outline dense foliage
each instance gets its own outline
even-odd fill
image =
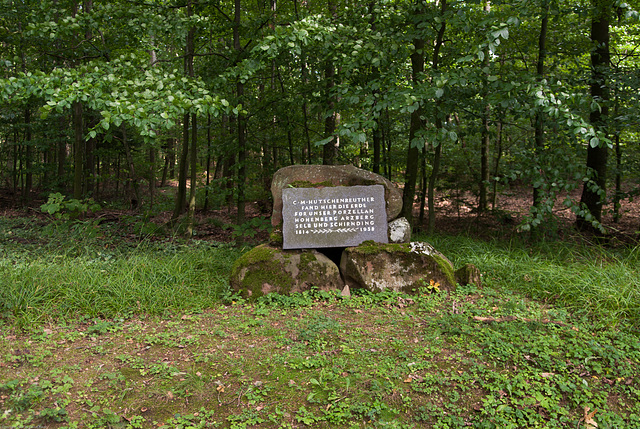
[[[531,211],[523,228],[534,228],[551,218],[553,203],[574,189],[583,188],[582,199],[567,198],[564,202],[585,225],[599,227],[603,208],[617,210],[619,201],[638,191],[638,40],[637,1],[604,0],[419,1],[393,0],[307,2],[160,0],[137,2],[90,0],[26,0],[2,2],[0,9],[0,157],[2,186],[13,195],[13,203],[28,202],[35,194],[62,192],[79,200],[117,198],[124,204],[152,209],[158,189],[178,179],[173,219],[198,207],[237,206],[238,222],[243,223],[245,201],[268,200],[270,175],[280,166],[305,163],[348,163],[367,168],[405,184],[405,201],[421,203],[421,222],[428,202],[429,227],[433,229],[433,189],[473,192],[480,212],[493,208],[499,188],[522,183],[533,186]],[[408,203],[403,213],[411,218],[413,206]],[[194,184],[187,196],[187,181]]]

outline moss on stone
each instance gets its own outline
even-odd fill
[[[288,184],[289,187],[298,188],[309,188],[330,187],[334,187],[335,185],[329,180],[328,180],[321,182],[314,183],[314,182],[302,180],[297,180],[299,181],[294,181]]]
[[[282,247],[283,243],[283,235],[281,231],[277,230],[270,233],[269,237],[269,241],[271,245],[275,246]]]
[[[264,245],[259,245],[248,252],[244,254],[233,263],[232,268],[232,275],[234,275],[240,268],[261,262],[269,261],[273,260],[276,250],[268,247]]]
[[[434,254],[430,256],[432,256],[439,266],[452,288],[455,288],[457,283],[454,270],[450,263],[438,254]]]
[[[286,293],[290,292],[294,282],[290,275],[282,272],[282,262],[277,260],[278,251],[265,245],[261,245],[254,248],[242,256],[233,264],[232,271],[232,278],[238,278],[241,270],[245,267],[247,270],[243,278],[240,282],[239,289],[245,298],[255,299],[264,294],[262,290],[264,284],[269,284],[276,290],[281,293]]]
[[[369,255],[376,254],[383,251],[390,253],[402,252],[403,253],[410,253],[412,248],[406,243],[380,243],[369,240],[362,243],[353,249],[358,253],[365,255]]]

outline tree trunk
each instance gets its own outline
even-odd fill
[[[73,103],[73,109],[72,114],[73,118],[74,140],[74,170],[73,195],[75,199],[81,199],[83,194],[83,167],[84,151],[83,128],[83,110],[82,103],[78,101]]]
[[[339,146],[339,138],[335,132],[338,121],[338,115],[335,110],[335,101],[331,93],[335,83],[335,68],[332,60],[327,60],[324,68],[325,82],[326,100],[328,111],[324,124],[324,135],[325,139],[331,138],[332,139],[323,145],[323,165],[335,165]],[[336,14],[336,3],[332,0],[328,0],[328,10],[333,18]]]
[[[64,183],[65,167],[67,155],[67,142],[65,134],[62,133],[60,134],[57,149],[57,181],[56,185],[61,188],[65,188],[62,184]],[[61,125],[60,130],[65,130],[68,124],[62,115],[60,118]]]
[[[196,199],[197,177],[197,118],[196,114],[192,114],[192,128],[190,162],[191,166],[190,187],[189,198],[188,217],[187,236],[190,237],[193,235],[193,231],[195,220]]]
[[[149,148],[149,205],[149,209],[153,209],[155,201],[156,183],[156,169],[157,151],[155,146],[151,145]]]
[[[25,148],[25,183],[23,195],[23,201],[26,203],[30,201],[30,197],[33,185],[32,160],[33,155],[32,144],[31,110],[28,106],[25,110]]]
[[[609,104],[608,76],[610,68],[609,33],[609,17],[612,7],[611,1],[594,0],[594,14],[591,27],[591,39],[595,45],[595,49],[591,52],[592,75],[590,87],[592,99],[598,103],[600,107],[593,110],[590,115],[590,121],[596,130],[606,135]],[[606,142],[601,141],[597,144],[588,146],[586,163],[588,180],[584,182],[581,200],[581,204],[598,224],[602,219],[602,206],[606,198],[606,180],[608,151]],[[592,222],[587,219],[587,214],[580,213],[577,218],[577,225],[580,230],[586,230],[597,231]]]
[[[420,149],[424,142],[416,141],[417,133],[422,130],[424,125],[421,118],[422,114],[422,108],[420,105],[411,113],[410,122],[408,151],[403,193],[403,207],[401,212],[401,216],[405,217],[411,225],[413,218],[413,208],[420,156]],[[411,55],[412,75],[412,79],[415,86],[419,83],[420,76],[424,71],[424,52],[425,42],[421,39],[414,39],[413,43],[414,47],[414,51]]]
[[[189,113],[185,113],[183,117],[183,144],[181,156],[179,162],[179,177],[178,190],[176,197],[173,214],[171,220],[172,223],[176,222],[184,211],[186,204],[186,186],[189,164],[189,129],[190,117]],[[193,27],[187,33],[185,49],[184,66],[184,71],[187,76],[194,76],[193,64],[194,48],[194,41],[195,31]],[[187,16],[192,16],[192,1],[187,2]],[[191,187],[195,185],[192,182]]]
[[[442,146],[444,142],[440,141],[435,148],[432,165],[432,169],[428,185],[428,226],[427,230],[428,234],[433,234],[435,227],[435,187],[439,173],[442,151]],[[446,29],[446,20],[445,13],[448,7],[447,0],[441,0],[441,11],[442,21],[438,31],[433,53],[432,68],[435,72],[439,69],[440,51],[444,42],[444,37]],[[440,130],[443,129],[443,125],[440,99],[437,99],[434,114],[434,121],[436,129],[436,134],[440,135]]]
[[[131,200],[131,209],[137,209],[141,204],[141,196],[137,176],[135,171],[135,167],[131,150],[128,140],[126,129],[125,125],[123,123],[122,128],[123,144],[125,149],[125,153],[128,167],[130,180],[134,191],[134,196]]]
[[[489,159],[490,137],[489,128],[491,107],[488,102],[488,82],[485,81],[483,92],[483,96],[485,105],[482,116],[481,139],[481,147],[480,151],[481,163],[479,189],[479,197],[478,212],[485,212],[488,208],[488,191],[487,189],[489,181]],[[489,53],[488,49],[485,51],[483,68],[489,67]],[[491,6],[489,0],[485,0],[484,7],[485,12],[490,12]]]
[[[541,25],[538,43],[537,75],[539,79],[543,78],[545,73],[544,68],[546,56],[546,45],[548,22],[549,3],[545,0],[543,6],[543,13],[541,21]],[[538,153],[544,149],[544,126],[543,113],[539,110],[535,116],[534,154]],[[533,204],[534,208],[539,208],[541,205],[541,200],[542,196],[539,188],[533,188]]]
[[[205,193],[203,209],[206,213],[209,209],[209,196],[210,178],[211,158],[212,148],[211,125],[211,116],[212,115],[208,114],[207,119],[207,144],[206,167],[206,176]]]
[[[238,169],[237,192],[237,224],[242,224],[245,220],[245,212],[246,204],[245,200],[246,176],[246,158],[247,154],[246,141],[246,116],[241,112],[239,112],[237,118],[238,154]],[[241,0],[235,0],[234,5],[234,16],[233,37],[234,49],[239,58],[242,50],[239,33],[241,21]],[[244,96],[244,84],[239,78],[236,85],[238,101],[243,104]]]
[[[178,176],[178,187],[171,222],[175,223],[184,211],[186,203],[186,185],[188,169],[189,136],[189,123],[190,115],[186,113],[183,117],[183,142],[181,154],[179,159]]]

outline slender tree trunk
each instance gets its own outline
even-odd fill
[[[538,43],[538,50],[537,73],[539,79],[543,78],[545,73],[546,45],[548,22],[549,3],[545,0],[543,6],[541,25]],[[537,111],[535,118],[534,154],[540,153],[544,148],[544,119],[543,112]],[[538,209],[541,205],[541,192],[539,188],[533,188],[533,206]]]
[[[190,183],[189,202],[188,219],[187,236],[191,237],[193,234],[193,230],[195,222],[196,197],[197,181],[197,118],[196,114],[192,114],[192,129],[190,158],[191,170]]]
[[[325,143],[323,147],[323,165],[335,165],[337,161],[337,157],[339,144],[339,139],[335,131],[338,123],[338,115],[335,110],[335,100],[331,93],[335,84],[335,68],[332,60],[327,60],[324,69],[326,98],[328,113],[325,119],[324,128],[324,134],[325,138],[332,138],[329,142]],[[336,3],[332,0],[328,0],[328,9],[331,16],[335,17],[336,13]]]
[[[153,209],[155,201],[156,183],[156,175],[157,151],[155,146],[151,145],[149,148],[149,205],[149,209]]]
[[[594,0],[594,14],[591,27],[591,39],[595,45],[595,49],[591,52],[592,78],[590,86],[592,99],[598,103],[600,108],[594,109],[590,115],[590,121],[594,128],[606,135],[608,127],[607,123],[609,106],[609,98],[608,77],[610,70],[609,32],[609,15],[613,7],[611,0]],[[602,207],[606,197],[606,180],[608,151],[606,143],[601,141],[597,144],[588,146],[586,167],[589,180],[584,182],[581,200],[582,204],[595,221],[602,222]],[[577,225],[580,230],[596,230],[588,219],[586,214],[580,214],[577,218]]]
[[[135,209],[141,206],[141,197],[138,180],[135,170],[135,166],[131,150],[128,139],[126,128],[123,123],[122,128],[123,144],[124,146],[128,169],[129,169],[129,175],[131,183],[134,193],[134,197],[131,202],[131,208]]]
[[[82,103],[78,101],[73,103],[73,109],[72,113],[73,117],[74,141],[74,170],[73,195],[75,199],[81,199],[83,194],[83,169],[84,151],[83,128],[83,110]]]
[[[488,82],[485,81],[483,92],[483,96],[485,105],[482,116],[481,143],[480,155],[481,159],[479,190],[479,199],[478,212],[485,212],[488,208],[488,193],[487,189],[489,181],[489,160],[490,156],[489,152],[490,144],[490,127],[489,129],[491,108],[488,102]],[[483,64],[485,68],[489,66],[489,53],[486,49]],[[491,5],[489,0],[485,0],[484,7],[485,12],[490,12]]]
[[[96,173],[95,164],[95,154],[96,138],[90,138],[86,141],[85,148],[85,160],[86,158],[85,167],[85,188],[87,193],[91,195],[95,192]],[[89,126],[93,126],[94,124],[90,122]]]
[[[240,111],[237,117],[238,156],[238,170],[237,193],[237,224],[242,224],[245,220],[245,211],[246,205],[245,196],[247,172],[246,171],[246,159],[247,155],[246,140],[246,116]],[[233,37],[234,49],[239,58],[241,54],[242,49],[240,41],[241,7],[241,0],[235,0],[234,5],[234,16]],[[244,84],[239,78],[236,84],[237,97],[241,104],[244,99]]]
[[[435,188],[438,177],[441,160],[443,141],[440,141],[435,148],[432,165],[432,170],[429,179],[427,195],[428,205],[428,225],[427,230],[428,234],[433,234],[435,227]],[[447,0],[441,0],[441,12],[442,20],[437,35],[433,53],[432,68],[435,71],[439,70],[440,58],[439,54],[444,42],[444,37],[446,29],[446,19],[445,14],[448,7]],[[443,125],[440,98],[436,102],[434,114],[434,122],[438,136],[439,131],[443,129]]]
[[[502,121],[498,121],[496,125],[497,131],[496,153],[494,166],[493,173],[494,178],[498,177],[501,158],[503,149],[502,140],[502,132],[503,126]],[[497,200],[497,187],[498,183],[497,180],[492,180],[492,210],[496,210]]]
[[[424,142],[417,142],[417,133],[424,128],[422,117],[422,107],[419,107],[411,113],[410,122],[408,151],[403,193],[403,207],[401,212],[401,216],[405,217],[411,225],[413,219],[413,208],[420,156],[420,149]],[[413,43],[414,47],[414,51],[411,55],[412,75],[413,83],[416,87],[419,83],[420,76],[424,71],[424,53],[425,41],[421,39],[414,39]]]
[[[178,175],[178,188],[175,201],[174,210],[171,221],[175,223],[184,211],[186,203],[186,185],[188,169],[189,136],[189,129],[190,115],[186,113],[183,117],[183,142],[182,149],[179,160]]]
[[[615,184],[614,208],[613,213],[613,219],[615,223],[619,222],[621,218],[620,210],[623,191],[622,193],[622,153],[620,141],[620,133],[621,132],[617,131],[614,138],[615,142],[616,167]]]
[[[57,181],[56,185],[60,188],[64,188],[65,167],[67,155],[67,147],[68,141],[65,133],[61,133],[59,137],[57,148]],[[69,126],[63,115],[60,118],[60,130],[64,130]]]
[[[24,114],[25,118],[25,183],[23,195],[23,200],[25,203],[30,201],[30,197],[33,185],[32,158],[33,157],[32,140],[31,109],[27,107]]]
[[[186,186],[189,164],[189,131],[190,117],[189,113],[185,113],[183,117],[183,142],[182,151],[179,162],[179,177],[178,190],[175,201],[174,210],[171,221],[175,223],[184,211],[186,204],[186,196],[187,198]],[[185,49],[184,67],[184,71],[187,76],[193,76],[194,41],[195,31],[193,27],[187,33]],[[187,16],[192,16],[192,3],[191,0],[187,3]],[[192,188],[195,185],[191,184]]]
[[[425,207],[427,196],[428,177],[427,172],[427,147],[426,143],[422,150],[421,157],[421,171],[420,190],[419,195],[420,203],[419,214],[419,218],[417,230],[422,232],[422,226],[424,221]]]
[[[309,130],[308,111],[307,100],[305,95],[302,102],[303,124],[306,145],[303,148],[303,154],[302,156],[304,164],[312,164],[312,150],[311,139]],[[307,80],[307,72],[305,56],[303,55],[301,58],[301,76],[303,84],[306,84]]]
[[[212,115],[208,114],[207,119],[207,144],[206,167],[206,174],[205,195],[203,209],[206,213],[209,209],[209,196],[210,178],[211,158],[212,148],[211,125],[211,116]]]

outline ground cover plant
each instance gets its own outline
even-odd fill
[[[428,287],[411,295],[354,293],[349,299],[337,293],[314,291],[289,297],[270,294],[257,303],[246,303],[229,291],[226,279],[232,262],[243,250],[242,246],[223,243],[161,239],[134,241],[105,230],[110,227],[87,221],[52,224],[25,218],[4,218],[0,246],[0,427],[97,427],[128,428],[247,427],[609,428],[640,427],[640,351],[637,286],[640,282],[637,250],[566,244],[527,245],[520,242],[489,242],[463,237],[424,236],[455,262],[473,262],[484,272],[483,286],[461,286],[449,294]]]

